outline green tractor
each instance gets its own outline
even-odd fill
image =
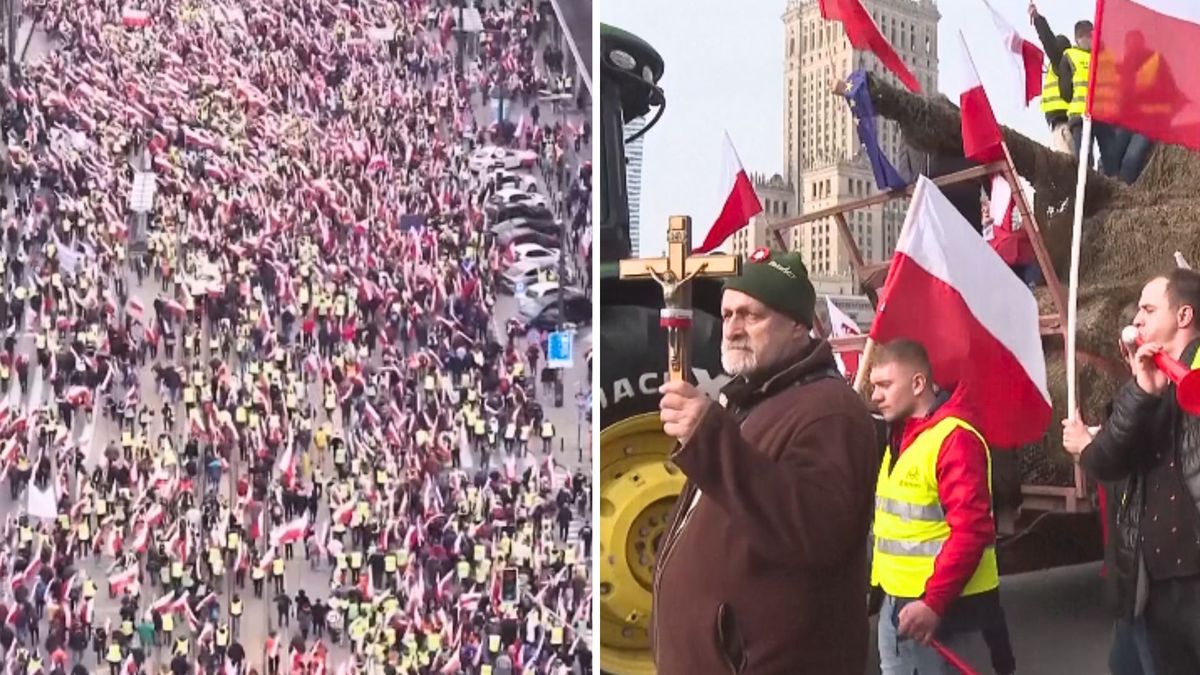
[[[645,41],[619,28],[601,25],[600,183],[601,211],[600,407],[601,411],[600,529],[601,668],[612,675],[635,675],[654,672],[649,638],[653,568],[671,509],[684,484],[684,475],[667,459],[673,443],[662,431],[658,416],[658,387],[666,380],[666,332],[658,326],[663,293],[656,282],[620,280],[617,261],[631,257],[630,220],[625,170],[627,142],[625,124],[633,119],[654,114],[640,134],[650,130],[665,110],[665,98],[658,84],[665,66],[659,54]],[[717,281],[697,279],[691,283],[694,314],[692,366],[693,381],[714,397],[727,378],[721,371],[719,353],[721,284]]]

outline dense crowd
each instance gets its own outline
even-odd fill
[[[546,68],[537,40],[548,20],[534,4],[510,3],[485,8],[479,53],[459,68],[453,9],[420,0],[401,2],[269,0],[250,4],[152,0],[132,10],[117,2],[74,3],[26,2],[25,11],[56,43],[47,57],[14,73],[3,114],[11,164],[5,206],[0,324],[8,330],[0,365],[0,461],[13,501],[3,532],[0,648],[10,673],[88,672],[105,663],[114,675],[168,669],[174,673],[537,672],[590,672],[590,527],[570,528],[590,513],[589,479],[555,462],[553,428],[534,388],[545,336],[510,323],[497,329],[495,275],[507,252],[486,232],[498,216],[495,179],[468,166],[473,150],[490,145],[534,150],[556,214],[571,224],[563,253],[586,262],[590,192],[587,126],[537,118],[532,99],[565,84],[562,74]],[[157,174],[153,209],[140,221],[128,204],[136,166]],[[500,89],[533,113],[512,125],[477,112]]]

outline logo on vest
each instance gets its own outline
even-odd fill
[[[793,280],[797,278],[796,274],[789,268],[782,265],[778,262],[774,260],[770,260],[767,264],[771,267],[779,271],[788,277]]]
[[[918,467],[910,467],[904,476],[900,481],[900,486],[908,488],[920,488],[922,484],[920,480],[920,473]]]

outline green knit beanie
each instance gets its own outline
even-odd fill
[[[808,277],[808,273],[798,253],[776,251],[761,247],[748,258],[740,276],[727,279],[723,288],[740,291],[756,299],[771,308],[808,327],[812,326],[816,297],[815,290]]]

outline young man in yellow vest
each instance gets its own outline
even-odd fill
[[[935,390],[928,354],[919,343],[898,339],[876,349],[878,357],[870,373],[872,400],[889,426],[887,445],[877,481],[871,581],[885,593],[877,627],[881,675],[939,675],[952,671],[930,644],[934,638],[953,649],[976,631],[990,638],[1004,622],[999,600],[991,485],[991,463],[987,444],[953,397]],[[1002,645],[989,640],[996,672],[1006,675],[1016,670],[1005,630]]]
[[[1062,153],[1072,153],[1072,141],[1068,119],[1068,102],[1062,98],[1059,85],[1060,79],[1060,69],[1065,51],[1071,47],[1071,41],[1064,35],[1056,35],[1051,29],[1047,20],[1039,14],[1035,4],[1030,2],[1028,11],[1031,22],[1035,28],[1048,61],[1044,75],[1040,106],[1051,132],[1051,148]]]

